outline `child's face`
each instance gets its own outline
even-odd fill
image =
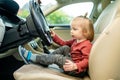
[[[82,27],[84,25],[82,21],[84,20],[81,18],[77,18],[79,19],[74,19],[71,23],[71,36],[74,38],[79,40],[86,39],[83,32]]]

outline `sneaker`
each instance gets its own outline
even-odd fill
[[[18,47],[19,54],[23,60],[26,64],[30,64],[31,63],[30,59],[31,55],[31,51],[26,50],[26,49],[21,46]],[[24,55],[27,51],[28,54],[27,57],[24,57]]]

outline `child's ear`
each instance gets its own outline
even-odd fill
[[[87,34],[87,31],[84,30],[83,33],[83,34],[86,38]]]
[[[83,34],[86,34],[88,32],[85,30],[83,30]]]

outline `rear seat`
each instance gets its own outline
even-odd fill
[[[111,4],[104,10],[95,24],[95,30],[97,30],[96,34],[97,33],[101,33],[94,43],[90,54],[89,65],[89,77],[87,76],[84,78],[78,78],[66,75],[57,71],[52,70],[48,68],[45,68],[39,65],[39,66],[34,64],[24,65],[13,73],[15,80],[120,80],[120,62],[119,64],[120,58],[119,59],[120,53],[120,33],[120,13],[120,0],[116,0],[115,3]]]

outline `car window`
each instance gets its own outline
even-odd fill
[[[76,16],[83,15],[87,12],[88,12],[88,17],[89,17],[92,11],[93,5],[93,3],[91,2],[83,2],[81,3],[76,3],[68,5],[65,6],[53,12],[47,16],[46,17],[47,22],[50,24],[69,24],[72,18]],[[18,14],[18,16],[22,18],[26,18],[29,14],[29,0],[22,0],[24,1],[18,0],[14,0],[19,4],[20,8]],[[42,4],[41,3],[41,7],[44,13],[44,11],[45,11],[50,7],[57,5],[57,4],[56,0],[41,0]]]
[[[29,5],[28,4],[29,0],[22,0],[24,1],[20,0],[13,0],[17,2],[19,6],[19,10],[17,15],[22,18],[26,18],[29,14]]]
[[[17,15],[22,18],[26,18],[29,14],[30,13],[29,10],[29,0],[22,0],[24,1],[20,0],[15,0],[18,4],[20,6],[19,11]],[[42,11],[44,11],[50,7],[56,5],[57,4],[56,0],[39,0],[41,1],[41,5]]]
[[[93,3],[91,2],[85,2],[83,3],[77,3],[69,5],[63,7],[58,10],[55,11],[46,17],[47,20],[49,24],[69,24],[71,20],[73,17],[83,15],[87,12],[88,13],[87,17],[89,17],[92,11],[93,5]]]

